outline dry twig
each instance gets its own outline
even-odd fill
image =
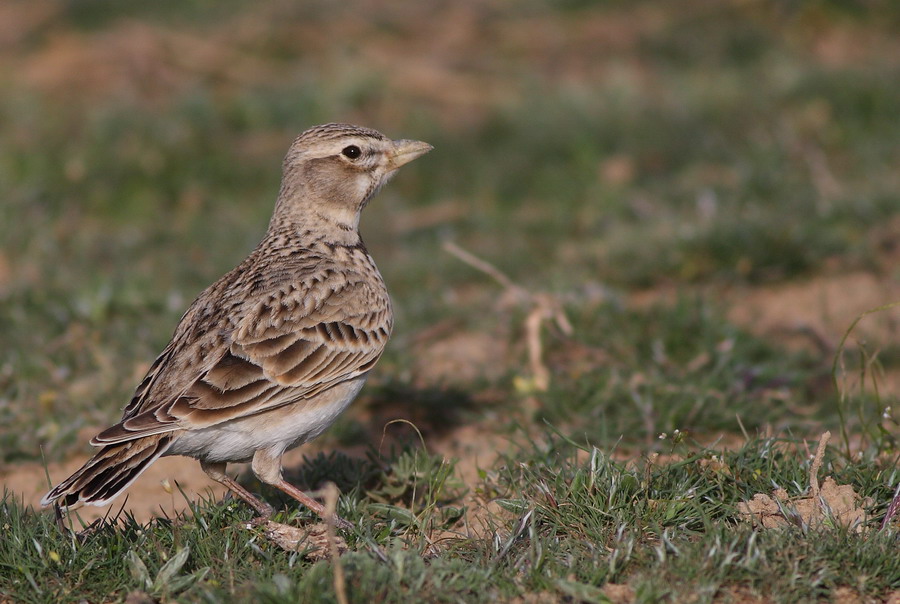
[[[444,250],[450,253],[467,264],[487,274],[496,280],[500,285],[516,294],[516,296],[524,300],[529,298],[530,294],[520,286],[514,283],[508,276],[491,264],[486,261],[481,259],[460,247],[451,241],[447,241],[443,245]]]
[[[549,387],[550,373],[543,361],[541,333],[541,327],[545,321],[553,320],[562,333],[568,336],[573,333],[573,329],[558,299],[550,294],[540,292],[532,293],[516,283],[493,265],[448,241],[443,244],[444,250],[476,269],[490,276],[496,281],[515,299],[523,304],[531,307],[525,322],[526,342],[534,389],[545,392]]]

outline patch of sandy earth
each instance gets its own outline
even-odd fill
[[[819,276],[787,283],[758,287],[738,287],[725,290],[710,288],[702,290],[705,297],[723,302],[727,309],[728,318],[760,335],[796,338],[795,344],[809,344],[819,336],[833,350],[849,326],[863,312],[900,300],[900,277],[887,277],[859,271],[842,274]],[[858,326],[853,335],[858,338],[862,333],[879,341],[888,341],[888,336],[896,336],[900,323],[898,313],[886,312],[866,317]],[[674,303],[685,290],[669,287],[635,292],[629,296],[630,305],[640,308],[659,303]]]
[[[900,278],[881,276],[866,272],[854,272],[845,274],[815,277],[802,282],[792,282],[777,286],[733,291],[727,296],[730,306],[728,313],[729,319],[763,336],[776,339],[791,347],[811,347],[825,355],[830,363],[842,338],[853,322],[865,312],[900,300]],[[894,345],[900,335],[900,306],[864,316],[847,338],[846,347],[852,350],[862,344],[869,354],[875,353],[881,348]],[[877,380],[881,396],[900,396],[900,370],[890,368]]]
[[[202,494],[207,496],[212,492],[218,499],[224,495],[225,489],[205,475],[197,461],[182,457],[165,457],[151,465],[125,493],[107,506],[100,507],[86,506],[76,510],[82,519],[89,522],[110,512],[115,513],[126,502],[125,509],[133,513],[138,521],[143,522],[155,516],[170,515],[187,508],[187,503],[175,485],[176,481],[192,501]],[[48,490],[44,467],[38,463],[25,463],[12,466],[5,475],[0,475],[0,488],[6,488],[26,504],[38,509],[40,499]],[[80,456],[64,463],[48,464],[48,471],[55,485],[80,467],[88,458]],[[171,493],[163,485],[164,480],[169,482]]]
[[[212,495],[218,500],[227,494],[227,490],[211,479],[201,470],[198,462],[191,458],[174,456],[161,458],[154,463],[119,497],[109,505],[101,507],[87,506],[78,509],[78,513],[86,522],[104,516],[111,510],[116,513],[128,497],[126,510],[132,512],[137,520],[143,522],[153,517],[172,514],[188,507],[185,497],[178,490],[179,485],[190,501]],[[27,505],[37,509],[41,498],[48,490],[46,475],[48,471],[53,484],[57,484],[79,468],[89,458],[85,455],[78,455],[65,462],[48,464],[46,472],[43,464],[36,462],[22,463],[0,467],[0,489],[6,488]],[[290,451],[283,456],[283,464],[287,472],[303,463],[304,458],[334,449],[327,437]],[[106,426],[98,426],[79,429],[78,442],[86,442]],[[228,467],[228,473],[232,476],[240,476],[250,472],[249,464],[232,463]],[[366,450],[363,445],[356,447],[340,447],[341,451],[351,456],[364,457]]]
[[[509,359],[508,335],[496,328],[492,333],[486,333],[463,331],[439,338],[429,338],[427,345],[419,342],[414,343],[417,352],[413,368],[413,381],[423,387],[432,387],[442,385],[459,386],[464,387],[480,380],[496,380],[508,369]]]
[[[855,319],[865,312],[900,300],[900,276],[884,276],[863,271],[819,276],[787,283],[760,287],[739,287],[726,290],[703,289],[704,297],[721,301],[727,309],[727,316],[729,320],[770,341],[778,342],[791,349],[806,349],[821,354],[830,362],[842,338]],[[862,341],[869,353],[877,352],[879,348],[892,345],[900,335],[900,306],[863,317],[847,340],[846,346],[853,350]],[[638,308],[658,303],[674,303],[683,290],[672,288],[635,292],[628,300]],[[900,371],[889,371],[879,383],[883,395],[900,394]]]
[[[219,500],[228,492],[225,488],[208,478],[195,459],[176,456],[161,458],[147,469],[122,495],[106,507],[84,506],[77,512],[86,523],[117,511],[123,505],[140,523],[162,515],[171,516],[188,508],[188,502],[211,494]],[[476,426],[462,426],[436,439],[425,438],[429,450],[457,460],[456,472],[470,488],[465,503],[474,514],[470,519],[470,528],[477,532],[484,528],[483,515],[478,512],[488,504],[479,499],[473,488],[479,481],[478,469],[491,467],[507,441]],[[8,490],[27,505],[38,510],[40,499],[48,490],[43,464],[33,462],[10,466],[0,477],[0,487]],[[303,464],[303,458],[328,450],[327,439],[319,443],[312,443],[288,452],[283,458],[284,466],[288,470]],[[66,462],[49,464],[47,468],[54,485],[79,468],[86,460],[86,456],[79,456]],[[249,464],[229,464],[229,474],[234,476],[249,472]],[[348,449],[340,446],[341,451],[352,456],[365,456],[365,446]],[[183,489],[188,499],[179,492],[176,483]],[[489,509],[493,512],[499,512],[492,504]]]
[[[763,334],[798,334],[810,338],[809,332],[817,333],[833,350],[854,320],[864,312],[892,302],[900,301],[900,279],[880,276],[865,272],[855,272],[846,274],[816,277],[802,282],[794,282],[769,287],[734,290],[726,296],[730,304],[729,319]],[[874,344],[891,342],[896,338],[900,325],[900,311],[888,311],[865,317],[851,335],[851,339],[865,338]]]
[[[468,537],[474,538],[491,534],[498,522],[510,514],[495,502],[487,499],[477,491],[476,486],[482,481],[478,470],[492,468],[498,458],[510,445],[509,440],[478,425],[468,425],[459,427],[430,445],[431,450],[441,454],[446,458],[458,460],[455,467],[457,474],[468,488],[468,492],[464,497],[462,503],[467,509],[466,517],[463,529],[454,529],[455,534],[463,533]]]
[[[140,523],[152,518],[176,513],[187,509],[188,502],[212,494],[217,500],[227,495],[227,489],[212,480],[202,471],[198,462],[191,458],[174,456],[160,458],[146,470],[124,493],[109,505],[101,507],[87,506],[77,509],[78,514],[87,522],[106,515],[111,509],[114,514],[125,502],[125,509],[133,514]],[[48,491],[44,467],[38,463],[24,463],[9,467],[6,473],[0,474],[0,489],[6,488],[26,504],[38,509],[40,498]],[[76,470],[88,459],[84,456],[79,456],[64,463],[49,464],[47,469],[55,485]],[[284,467],[288,470],[303,463],[303,457],[313,455],[326,449],[321,445],[313,443],[288,452],[284,457]],[[238,476],[249,472],[249,464],[229,464],[228,471],[231,476]],[[363,455],[362,448],[358,451],[341,450],[351,455]],[[182,488],[188,500],[179,492],[176,482]]]

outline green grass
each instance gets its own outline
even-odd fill
[[[850,337],[832,384],[833,350],[788,344],[789,337],[728,318],[740,292],[865,271],[884,284],[897,283],[900,71],[895,35],[900,13],[892,3],[772,3],[542,2],[413,6],[208,2],[114,3],[92,0],[61,6],[40,18],[23,13],[0,63],[0,189],[0,473],[24,461],[54,463],[88,451],[79,433],[112,422],[192,298],[241,259],[261,237],[277,192],[281,157],[297,132],[312,124],[345,119],[435,144],[435,151],[404,170],[365,211],[362,232],[392,292],[397,318],[395,338],[360,400],[323,439],[336,449],[378,442],[387,419],[410,418],[432,451],[455,441],[465,427],[502,455],[479,468],[477,481],[410,437],[380,456],[319,455],[288,471],[291,480],[311,490],[332,479],[343,492],[339,511],[357,525],[342,563],[350,601],[489,601],[536,598],[597,602],[614,599],[606,584],[626,584],[635,601],[823,600],[845,587],[865,599],[884,598],[900,588],[895,529],[875,531],[898,482],[896,452],[896,391],[886,388],[897,369],[896,309],[883,311]],[[277,549],[258,532],[240,527],[250,512],[234,502],[198,501],[183,515],[141,525],[126,515],[80,544],[8,493],[0,508],[0,601],[122,601],[134,589],[164,601],[334,601],[333,565]],[[823,528],[755,529],[738,519],[737,504],[781,486],[793,497],[806,493],[810,461],[801,442],[828,429],[835,434],[822,471],[874,501],[865,533]],[[556,297],[575,328],[570,337],[547,325],[541,331],[551,388],[542,393],[531,386],[523,326],[530,307],[509,301],[498,284],[441,249],[450,240],[504,271],[525,290]],[[470,370],[465,379],[422,370],[432,343],[485,335],[499,346],[489,369],[463,344],[450,360]],[[302,525],[313,518],[266,490],[269,500],[287,506],[281,520]]]
[[[601,368],[557,377],[540,413],[550,422],[586,436],[592,443],[612,444],[624,434],[648,438],[677,429],[694,433],[740,432],[740,423],[754,432],[768,422],[781,421],[805,431],[808,425],[835,419],[837,412],[835,400],[812,390],[827,372],[810,354],[788,353],[776,348],[725,321],[707,302],[683,298],[674,305],[658,305],[639,311],[606,307],[583,310],[574,323],[580,342],[609,356],[610,361]],[[814,397],[816,410],[812,423],[793,414],[792,408],[811,403]],[[556,343],[561,348],[569,345],[564,341]]]
[[[576,446],[548,432],[542,445],[518,447],[481,478],[477,492],[496,501],[509,512],[494,515],[487,527],[466,527],[459,515],[463,493],[452,480],[453,469],[437,458],[407,450],[388,458],[385,470],[362,472],[369,477],[349,488],[338,509],[358,527],[346,537],[351,550],[341,561],[350,600],[493,601],[538,594],[606,602],[601,589],[606,583],[629,584],[637,601],[680,601],[694,594],[702,601],[715,601],[738,589],[754,596],[792,603],[827,597],[839,587],[849,587],[868,599],[900,588],[900,564],[896,559],[897,533],[876,531],[882,504],[868,511],[872,518],[864,533],[817,526],[759,532],[739,519],[736,504],[780,486],[796,497],[807,489],[809,460],[789,443],[756,439],[733,451],[677,445],[684,457],[660,464],[615,462],[597,447]],[[17,601],[28,602],[120,599],[134,589],[169,600],[210,601],[251,598],[274,602],[305,600],[335,601],[333,566],[327,561],[313,562],[300,553],[283,551],[266,540],[259,531],[241,527],[251,514],[241,504],[200,500],[185,514],[140,525],[126,516],[80,543],[62,534],[49,515],[33,515],[7,494],[0,507],[5,538],[0,545],[0,590]],[[851,463],[832,451],[826,458],[824,472],[879,502],[888,500],[898,476],[892,465],[872,460]],[[335,456],[314,462],[340,474],[367,464]],[[441,526],[453,532],[432,545],[426,537]],[[181,552],[187,552],[178,569],[161,569]],[[307,514],[290,514],[280,520],[297,523],[310,520]],[[409,499],[413,482],[418,495]]]

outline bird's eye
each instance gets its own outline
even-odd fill
[[[355,159],[361,156],[361,151],[359,147],[355,145],[349,145],[342,150],[342,154],[347,157],[351,159]]]

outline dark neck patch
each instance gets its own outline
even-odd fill
[[[365,246],[361,240],[356,241],[351,243],[342,242],[326,241],[324,240],[320,242],[327,247],[332,251],[339,248],[345,248],[343,249],[353,250],[357,249],[366,250]]]

